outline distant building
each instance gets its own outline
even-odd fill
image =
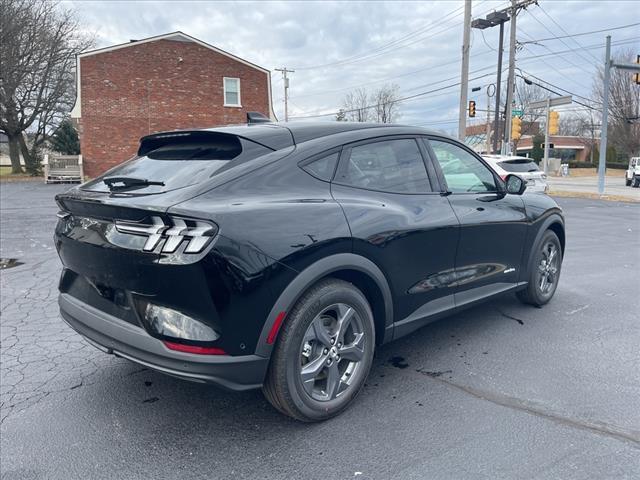
[[[468,125],[466,128],[465,143],[479,153],[487,153],[487,123],[479,123],[474,125]],[[532,134],[534,135],[540,131],[540,127],[539,122],[532,122],[524,121],[522,127],[523,135]],[[493,120],[489,126],[490,135],[489,142],[491,144],[494,127]],[[501,119],[499,122],[498,132],[504,132],[504,121]],[[500,141],[502,137],[498,138],[498,145],[500,145]],[[489,144],[489,149],[492,147]]]
[[[575,136],[568,136],[552,135],[549,142],[554,147],[550,149],[549,158],[560,158],[563,163],[572,162],[591,162],[591,147],[588,141],[581,137]],[[533,137],[529,136],[524,136],[519,141],[517,147],[517,154],[523,156],[530,156],[533,146]],[[593,160],[597,163],[598,159]]]
[[[269,71],[181,32],[176,32],[82,53],[77,57],[77,97],[71,116],[77,121],[86,176],[94,177],[135,155],[140,137],[159,131],[208,127],[246,122],[246,112],[255,111],[273,117]]]

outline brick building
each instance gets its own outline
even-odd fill
[[[176,32],[82,53],[77,57],[77,97],[71,116],[78,122],[85,173],[88,177],[95,177],[117,164],[135,155],[140,137],[154,132],[177,129],[204,128],[217,125],[246,123],[246,112],[255,111],[273,117],[271,97],[270,71],[180,32]]]

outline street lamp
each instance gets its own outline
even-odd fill
[[[500,112],[500,93],[503,47],[504,24],[511,19],[505,11],[497,11],[489,14],[484,18],[479,18],[472,21],[471,26],[474,28],[482,30],[493,27],[498,25],[500,27],[498,57],[497,77],[496,88],[496,103],[493,142],[492,149],[494,153],[498,151],[498,135]]]

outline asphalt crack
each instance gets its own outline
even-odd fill
[[[530,401],[473,387],[458,384],[442,376],[443,372],[433,372],[419,369],[418,372],[434,380],[456,389],[474,397],[504,407],[520,411],[570,427],[609,437],[632,444],[640,449],[640,431],[621,427],[603,422],[572,418],[551,410],[546,406]]]

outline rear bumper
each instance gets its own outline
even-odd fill
[[[536,182],[536,184],[534,185],[527,185],[526,191],[532,193],[547,193],[549,189],[549,187],[547,183],[542,183]]]
[[[215,384],[227,389],[239,391],[259,388],[263,383],[269,362],[268,358],[255,355],[235,356],[212,356],[178,352],[170,350],[159,340],[150,336],[142,329],[99,310],[67,294],[59,294],[59,303],[61,315],[70,326],[95,346],[101,350],[173,376],[196,382]]]

